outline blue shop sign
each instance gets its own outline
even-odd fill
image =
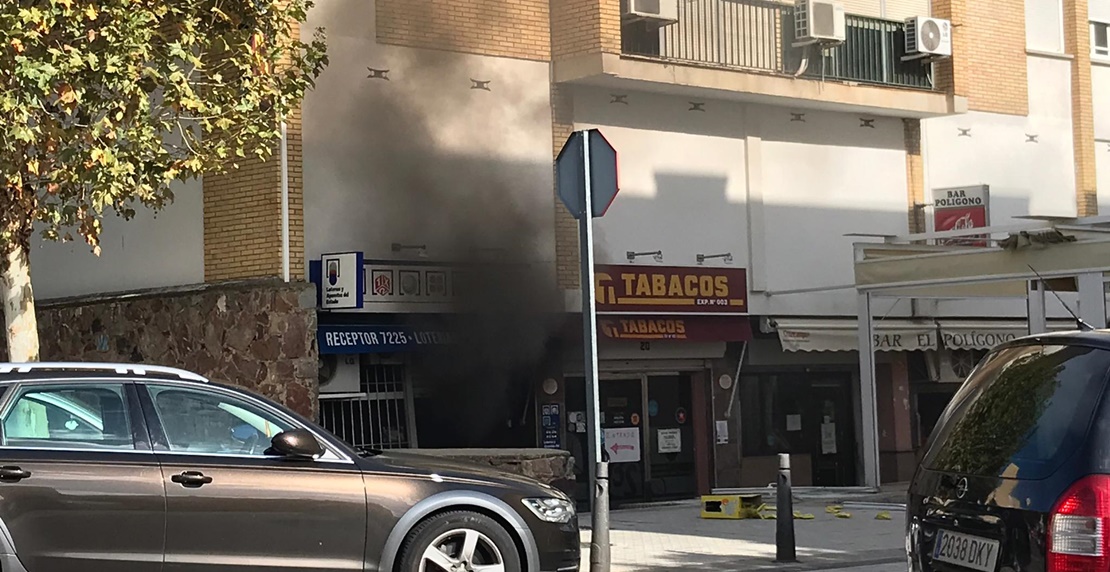
[[[450,337],[448,332],[393,325],[319,325],[317,331],[319,354],[352,354],[397,353],[417,350],[423,347],[442,345],[450,343]]]

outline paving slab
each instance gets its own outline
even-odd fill
[[[814,515],[814,520],[795,520],[797,564],[775,564],[775,520],[710,520],[700,518],[700,505],[695,502],[614,511],[611,515],[612,572],[635,572],[658,571],[678,572],[716,570],[727,572],[758,570],[781,570],[785,572],[812,570],[863,570],[867,572],[904,572],[906,568],[903,533],[905,512],[890,511],[891,520],[876,520],[879,509],[851,509],[851,518],[839,518],[826,512],[827,504],[802,500],[794,505],[796,511]],[[583,570],[589,570],[589,515],[582,515]]]

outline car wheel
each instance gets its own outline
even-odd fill
[[[466,511],[458,511],[441,514],[424,521],[411,532],[405,542],[400,561],[402,572],[522,572],[519,552],[513,539],[505,528],[488,516]]]

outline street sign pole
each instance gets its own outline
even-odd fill
[[[579,223],[580,271],[584,349],[584,372],[587,401],[587,434],[589,458],[586,469],[591,493],[591,509],[592,529],[590,551],[590,572],[610,572],[609,495],[608,464],[604,456],[604,442],[600,419],[597,343],[597,329],[592,218],[604,216],[619,191],[617,151],[596,128],[572,133],[556,158],[555,167],[557,194],[569,212]]]
[[[590,563],[590,572],[606,572],[610,571],[609,501],[608,465],[603,459],[600,420],[594,264],[592,221],[593,217],[590,145],[590,136],[583,136],[584,189],[583,212],[579,219],[580,231],[580,256],[581,268],[580,277],[582,294],[584,347],[585,351],[584,368],[586,381],[588,429],[592,493]]]

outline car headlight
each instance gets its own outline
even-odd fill
[[[570,522],[575,516],[575,508],[573,503],[562,499],[552,498],[529,498],[522,501],[538,518],[544,521],[552,523],[564,524]]]

